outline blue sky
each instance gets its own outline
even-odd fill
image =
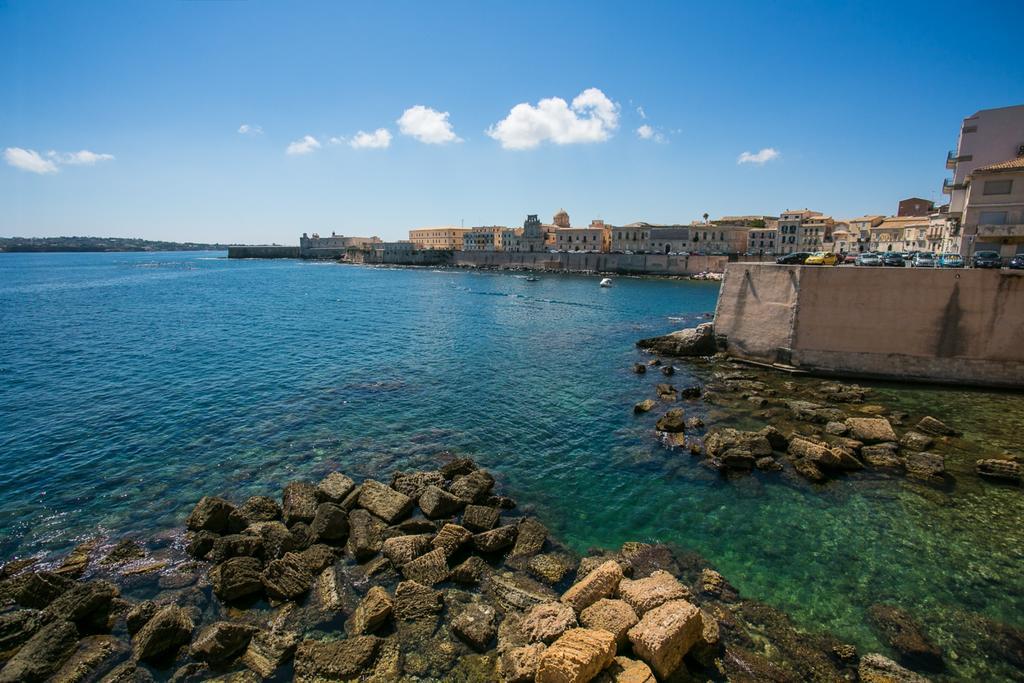
[[[955,146],[959,121],[979,109],[1024,103],[1024,63],[1019,52],[1024,3],[891,3],[850,2],[606,3],[65,2],[0,1],[0,235],[90,234],[188,240],[295,243],[301,231],[404,237],[410,227],[447,224],[521,224],[527,212],[549,216],[563,206],[578,226],[598,217],[610,222],[687,222],[703,214],[769,213],[806,206],[840,217],[894,211],[899,198],[915,195],[940,200],[946,150]],[[372,145],[352,144],[361,130]]]

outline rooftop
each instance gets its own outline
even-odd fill
[[[1024,156],[1013,159],[997,163],[975,169],[972,173],[983,173],[1024,170]]]

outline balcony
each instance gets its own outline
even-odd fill
[[[977,239],[1024,238],[1024,224],[1011,224],[997,225],[987,224],[977,226]]]
[[[959,162],[972,160],[972,155],[959,155],[959,157],[955,151],[947,151],[946,168],[949,169],[955,169],[957,163]]]
[[[962,190],[967,187],[966,183],[956,183],[952,180],[947,178],[943,182],[942,192],[945,194],[951,194],[955,190]]]

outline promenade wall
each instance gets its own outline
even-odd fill
[[[675,256],[651,254],[625,254],[603,253],[594,254],[541,252],[537,253],[450,251],[431,251],[426,250],[402,254],[387,254],[379,252],[372,257],[368,255],[363,262],[400,265],[446,265],[462,267],[501,269],[520,269],[577,272],[592,272],[628,274],[687,275],[705,272],[723,272],[727,260],[727,256]]]
[[[902,380],[1024,388],[1024,272],[1001,270],[788,266],[758,263],[729,263],[716,308],[715,332],[724,336],[728,353],[734,357],[797,368],[820,374]]]
[[[300,258],[300,248],[297,246],[271,246],[229,246],[228,251],[228,258]]]

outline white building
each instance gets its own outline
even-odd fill
[[[953,170],[953,178],[944,180],[943,192],[950,196],[949,207],[950,219],[961,220],[966,201],[968,176],[977,169],[1013,159],[1024,154],[1024,105],[1018,105],[979,111],[963,120],[958,137],[957,149],[947,153],[946,168]]]

